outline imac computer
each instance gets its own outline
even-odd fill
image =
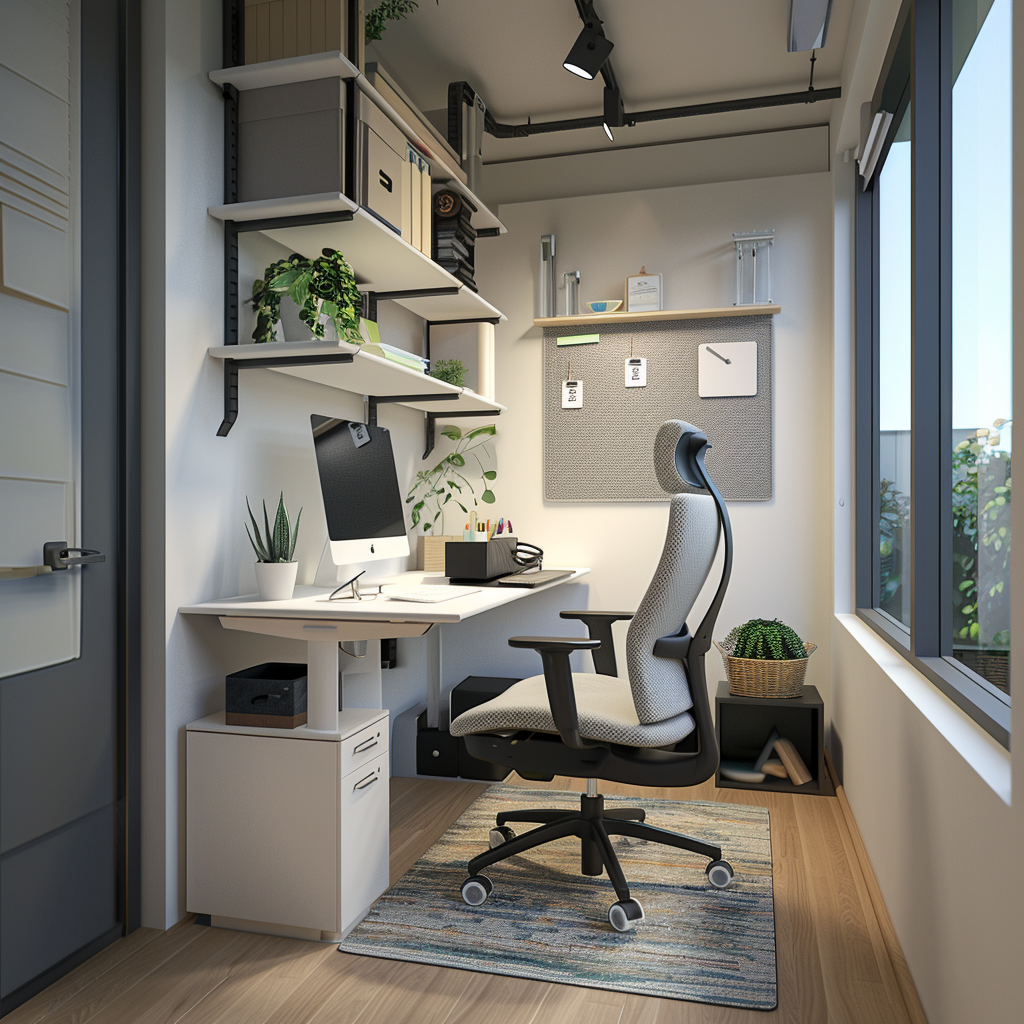
[[[311,426],[326,516],[331,557],[337,569],[333,576],[340,581],[351,567],[353,575],[369,563],[409,556],[410,550],[390,433],[386,428],[349,420],[311,415]],[[380,565],[381,577],[405,568]],[[376,583],[368,570],[362,582]]]

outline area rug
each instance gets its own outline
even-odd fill
[[[776,1007],[777,990],[769,812],[761,806],[606,797],[606,807],[643,805],[649,823],[718,844],[736,872],[728,890],[714,890],[705,879],[706,858],[656,844],[620,837],[612,837],[633,897],[642,903],[647,919],[631,933],[617,933],[607,921],[607,910],[616,897],[607,878],[580,875],[580,843],[575,837],[556,841],[484,869],[495,888],[484,906],[468,907],[459,896],[468,860],[485,849],[496,812],[531,807],[579,809],[579,794],[501,785],[484,792],[414,866],[378,900],[365,920],[338,946],[344,952],[653,996],[763,1010]]]

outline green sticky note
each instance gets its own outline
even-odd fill
[[[557,347],[598,343],[600,339],[600,334],[588,334],[584,335],[557,337]]]

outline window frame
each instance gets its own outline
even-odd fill
[[[877,111],[905,27],[910,23],[910,75],[868,188],[859,177],[855,217],[855,487],[855,598],[857,615],[1004,747],[1010,748],[1010,696],[953,658],[952,601],[952,181],[952,0],[918,0],[903,5],[870,110]],[[879,177],[907,102],[911,104],[912,169],[911,370],[911,629],[879,609],[880,556],[875,532],[880,513],[879,476]]]

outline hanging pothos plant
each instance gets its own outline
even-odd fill
[[[389,21],[403,19],[418,8],[418,0],[383,0],[374,9],[367,12],[365,16],[365,42],[370,43],[381,39]]]
[[[268,266],[262,279],[257,279],[253,284],[252,299],[258,319],[252,337],[255,343],[275,342],[275,327],[281,318],[281,299],[286,295],[300,308],[299,317],[316,338],[325,338],[325,326],[320,317],[325,317],[334,325],[338,339],[355,344],[363,343],[358,326],[363,301],[357,287],[352,268],[339,251],[325,248],[320,256],[310,260],[295,253]]]
[[[481,501],[492,505],[496,500],[490,484],[498,476],[495,470],[485,468],[481,455],[490,460],[489,439],[496,435],[496,426],[489,424],[472,429],[464,435],[459,427],[449,424],[440,429],[441,434],[456,442],[454,450],[431,469],[417,473],[416,481],[408,492],[406,503],[415,502],[411,514],[413,528],[420,525],[425,533],[444,534],[444,513],[452,501],[464,514]],[[467,474],[476,475],[476,469],[467,467],[467,457],[471,458],[479,469],[481,493],[478,497],[476,488]],[[433,529],[440,519],[440,530]]]

